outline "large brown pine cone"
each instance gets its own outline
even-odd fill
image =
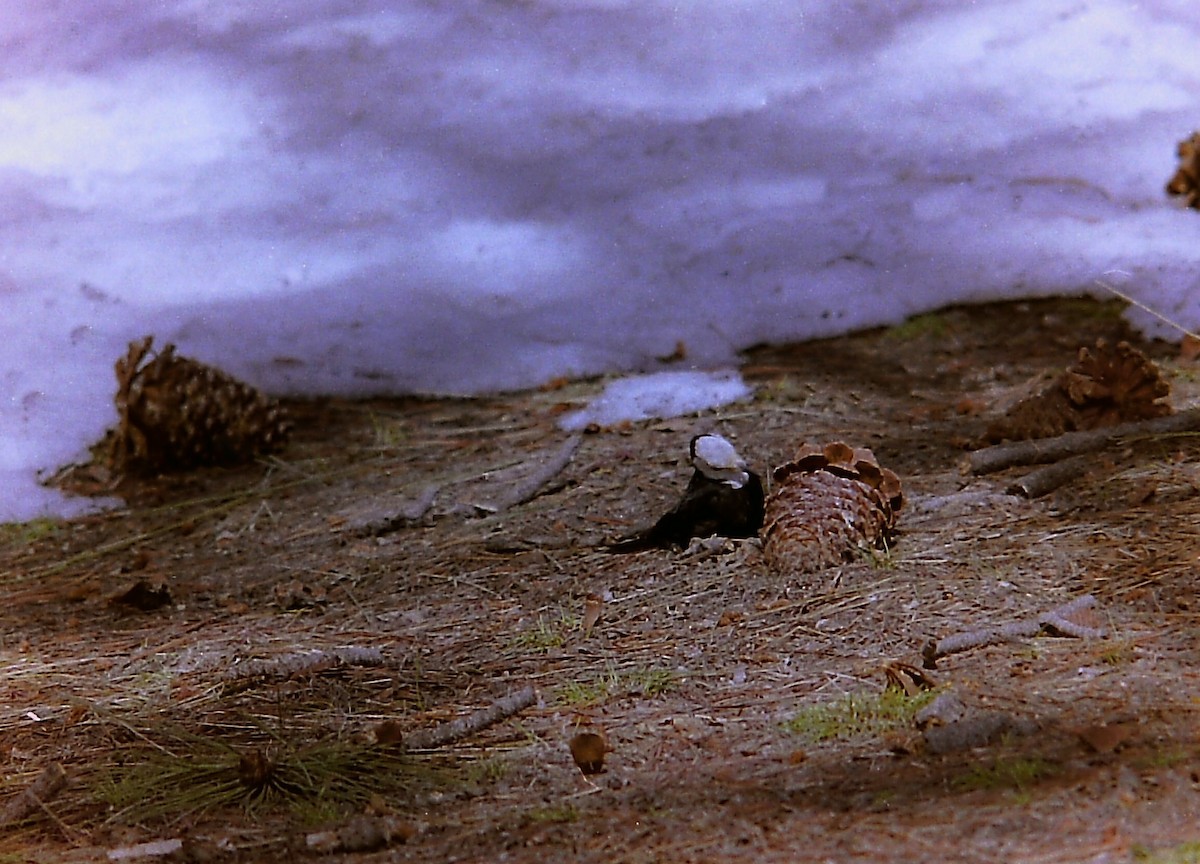
[[[894,472],[881,467],[871,451],[836,442],[822,446],[802,444],[793,460],[773,470],[774,488],[766,503],[763,533],[764,555],[769,566],[782,575],[799,575],[842,564],[886,548],[891,541],[896,516],[904,502],[899,478]]]

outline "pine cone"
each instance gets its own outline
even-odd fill
[[[1080,348],[1077,364],[1064,374],[1061,385],[1080,415],[1081,428],[1092,428],[1164,416],[1171,413],[1171,407],[1163,401],[1169,394],[1170,388],[1157,366],[1134,347],[1123,341],[1112,348],[1102,339],[1097,341],[1095,350]]]
[[[117,472],[177,470],[200,466],[237,464],[282,447],[286,441],[289,425],[279,403],[222,371],[174,353],[174,346],[169,344],[148,362],[153,340],[149,337],[130,343],[127,355],[117,361],[115,368],[119,385],[115,399],[120,422],[109,442],[108,463]]]
[[[987,437],[989,441],[1018,440],[1055,436],[1071,431],[1090,429],[1164,416],[1173,411],[1165,401],[1170,389],[1156,365],[1124,340],[1112,348],[1101,338],[1093,349],[1081,348],[1075,365],[1064,372],[1050,387],[1031,397],[1018,403],[988,430]]]
[[[899,479],[895,473],[880,466],[870,449],[855,449],[840,441],[821,446],[802,444],[793,460],[773,470],[775,489],[766,502],[763,536],[765,558],[769,566],[780,574],[794,576],[835,566],[889,546],[896,517],[904,502]]]
[[[1179,168],[1166,187],[1167,194],[1183,196],[1188,207],[1200,209],[1200,132],[1196,132],[1178,144],[1178,155],[1181,163]]]

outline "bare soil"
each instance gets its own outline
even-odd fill
[[[109,860],[277,861],[291,855],[327,861],[1197,861],[1200,772],[1196,576],[1200,440],[1187,434],[1132,441],[1088,458],[1072,483],[1035,502],[1005,492],[1019,470],[982,478],[965,475],[960,463],[1003,404],[1099,338],[1132,340],[1113,304],[1060,300],[945,310],[890,330],[746,353],[743,373],[758,389],[754,401],[695,416],[586,434],[570,463],[531,501],[491,511],[567,439],[555,422],[601,389],[597,380],[487,399],[295,403],[293,442],[281,456],[240,470],[202,471],[127,486],[127,507],[71,522],[0,527],[0,757],[0,808],[57,763],[68,783],[0,833],[0,861]],[[906,484],[899,540],[887,555],[794,580],[770,573],[755,540],[625,555],[606,555],[597,544],[648,523],[672,504],[687,480],[687,441],[710,429],[726,434],[762,473],[807,439],[869,446]],[[943,751],[929,748],[909,722],[889,731],[851,723],[822,738],[805,726],[813,707],[881,694],[889,661],[917,665],[929,639],[1032,619],[1082,594],[1093,594],[1101,639],[1042,634],[951,654],[930,675],[971,709],[1009,718],[1010,733]],[[377,743],[379,734],[411,734],[479,709],[528,685],[538,701],[512,717],[436,749],[400,754]],[[1137,343],[1165,369],[1177,408],[1197,401],[1196,367],[1170,346]],[[584,777],[567,745],[580,730],[606,736],[605,772]],[[340,846],[309,836],[366,814],[391,835]],[[431,509],[413,522],[379,518],[413,508],[436,489]]]

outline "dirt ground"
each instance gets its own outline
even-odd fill
[[[66,780],[0,830],[0,861],[423,861],[744,862],[849,861],[1083,862],[1200,860],[1200,743],[1197,735],[1200,607],[1195,599],[1200,439],[1183,434],[1131,441],[1087,458],[1066,487],[1033,502],[1005,491],[1022,469],[973,478],[960,465],[999,408],[1035,378],[1070,365],[1079,346],[1130,337],[1114,304],[1061,300],[945,310],[890,330],[746,353],[743,370],[757,397],[719,411],[586,434],[571,461],[535,498],[512,506],[505,498],[564,445],[556,420],[600,390],[597,380],[486,399],[300,403],[292,442],[284,453],[244,469],[196,472],[126,487],[129,506],[72,522],[0,526],[1,808],[61,764]],[[902,477],[907,498],[896,545],[885,555],[793,580],[769,572],[756,540],[611,556],[596,545],[648,523],[672,504],[688,479],[687,441],[709,429],[728,435],[760,472],[786,459],[801,441],[841,440],[870,448]],[[928,640],[1031,620],[1086,593],[1094,597],[1091,638],[1044,632],[952,653],[927,674],[973,716],[998,717],[998,733],[937,747],[917,731],[911,714],[929,699],[885,697],[888,663],[919,665]],[[535,704],[454,741],[405,752],[380,744],[470,714],[528,686]],[[1176,408],[1198,401],[1197,367],[1173,346],[1137,343],[1165,369]],[[568,744],[582,730],[608,739],[603,773],[581,774]],[[899,704],[899,721],[889,726],[875,715]]]

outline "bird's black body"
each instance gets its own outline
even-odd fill
[[[761,477],[746,470],[747,480],[737,487],[723,480],[714,480],[697,468],[693,474],[679,503],[652,526],[608,546],[608,551],[618,553],[635,552],[653,548],[686,547],[692,538],[718,535],[734,538],[754,537],[761,528],[764,516],[764,493]]]

